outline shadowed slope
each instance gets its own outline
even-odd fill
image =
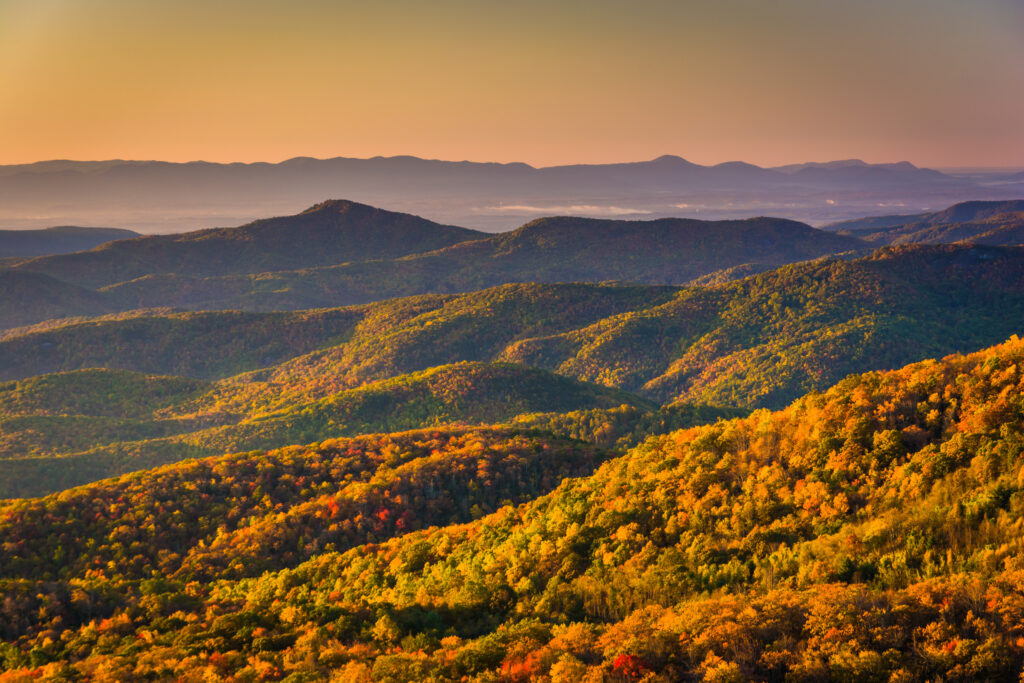
[[[139,233],[130,230],[113,228],[98,228],[67,226],[31,230],[0,230],[0,258],[23,257],[30,257],[88,250],[111,241],[139,237]]]
[[[829,224],[825,229],[857,237],[874,244],[894,244],[923,242],[934,243],[946,243],[972,239],[976,235],[991,230],[994,226],[984,227],[991,221],[1019,221],[1019,216],[1024,210],[1024,200],[1008,200],[1004,201],[973,201],[959,203],[940,211],[920,214],[867,217]],[[989,244],[1015,244],[1009,241],[988,241]]]
[[[270,365],[345,338],[361,317],[358,310],[336,309],[287,313],[243,313],[239,312],[189,313],[149,311],[31,327],[0,340],[0,379],[17,379],[39,374],[96,367],[204,378],[216,378]]]
[[[38,273],[0,269],[0,329],[12,328],[36,323],[52,318],[61,318],[71,316],[96,316],[115,311],[120,308],[110,297],[92,290],[67,283],[53,277]]]

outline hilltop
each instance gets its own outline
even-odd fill
[[[16,269],[47,274],[73,284],[96,288],[147,276],[167,274],[189,277],[204,277],[306,268],[356,261],[391,258],[435,249],[485,235],[472,230],[439,224],[411,215],[387,211],[350,201],[334,200],[319,203],[296,215],[258,220],[238,227],[209,229],[174,235],[152,236],[107,244],[87,252],[36,258],[17,264]]]

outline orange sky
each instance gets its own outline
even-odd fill
[[[53,158],[275,161],[299,155],[323,157],[411,154],[432,158],[559,163],[640,160],[671,152],[703,164],[740,159],[764,165],[855,157],[871,161],[909,160],[927,166],[1024,166],[1024,4],[1018,0],[494,0],[381,0],[361,2],[314,0],[0,0],[0,163],[21,163]]]

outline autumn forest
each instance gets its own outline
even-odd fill
[[[549,217],[497,234],[484,233],[336,199],[302,212],[234,227],[160,236],[52,232],[5,245],[0,272],[0,681],[616,681],[1017,681],[1024,670],[1024,343],[1024,206],[1019,202],[970,202],[927,214],[849,221],[820,229],[782,218],[643,220]]]

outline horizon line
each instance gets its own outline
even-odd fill
[[[306,155],[298,155],[274,161],[263,160],[249,161],[214,161],[207,159],[192,159],[185,161],[172,161],[164,159],[126,158],[118,157],[102,159],[78,159],[60,158],[44,159],[27,162],[0,162],[0,168],[59,163],[93,164],[114,163],[158,163],[178,165],[201,164],[232,166],[278,165],[300,161],[332,161],[336,160],[365,161],[403,159],[454,164],[471,164],[505,166],[523,166],[537,170],[582,166],[606,166],[651,163],[662,160],[674,160],[705,168],[736,164],[744,164],[768,170],[803,165],[846,163],[858,163],[871,166],[884,165],[910,164],[919,169],[1024,169],[1024,165],[1018,166],[1004,166],[966,165],[925,167],[905,159],[893,161],[866,161],[858,156],[823,160],[797,161],[771,165],[762,165],[740,159],[732,159],[715,163],[706,164],[692,161],[678,154],[666,153],[652,158],[601,162],[574,162],[538,166],[524,161],[504,161],[461,159],[445,159],[409,154],[377,155],[366,157],[351,157],[342,155],[321,157]]]

